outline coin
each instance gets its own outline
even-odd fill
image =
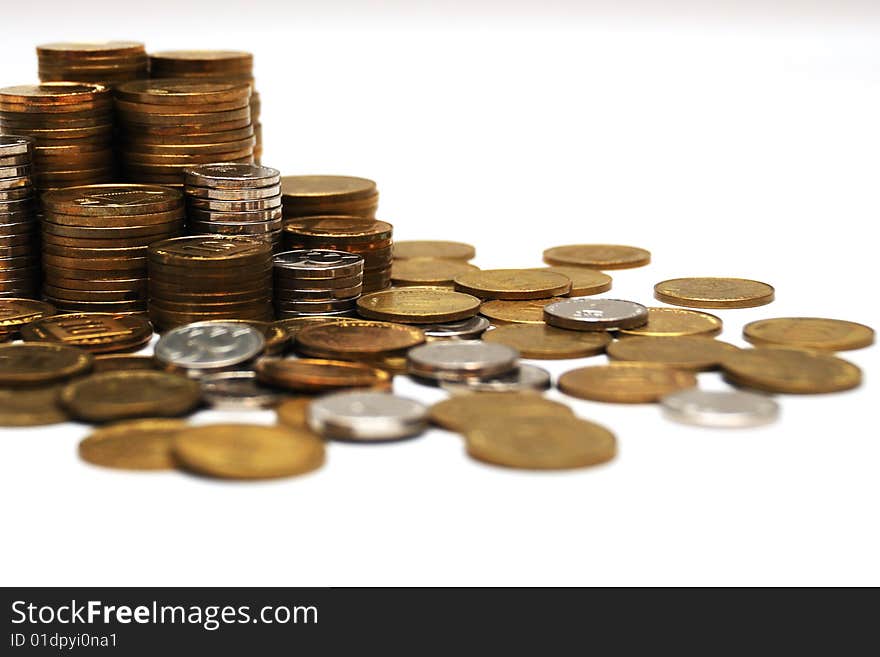
[[[602,353],[612,340],[606,332],[593,332],[573,331],[535,324],[512,324],[499,327],[483,335],[483,341],[507,345],[517,350],[522,358],[549,359],[561,359],[585,357]]]
[[[264,358],[257,362],[256,369],[258,380],[268,384],[299,392],[319,392],[344,388],[390,388],[391,377],[387,372],[365,364],[324,359]]]
[[[31,388],[27,387],[7,388],[0,388],[0,426],[11,427],[38,426],[55,424],[66,422],[69,418],[58,403],[59,385],[53,385]]]
[[[479,394],[457,395],[433,405],[428,411],[431,422],[443,428],[462,433],[485,418],[505,415],[516,418],[525,418],[535,416],[556,418],[565,417],[573,417],[573,410],[563,403],[548,399],[535,392],[480,392]]]
[[[92,371],[96,373],[113,371],[130,370],[158,370],[158,362],[151,356],[128,354],[107,354],[95,356]]]
[[[60,345],[29,343],[27,344],[0,344],[0,385],[30,386],[47,384],[87,373],[91,369],[93,359],[89,354],[73,347]]]
[[[623,269],[643,266],[650,263],[651,255],[649,251],[640,248],[629,246],[605,244],[581,244],[555,247],[543,251],[543,259],[547,264],[555,266],[567,266],[571,265],[603,270]]]
[[[366,245],[370,248],[377,248],[376,243],[386,241],[392,238],[393,227],[386,222],[360,217],[330,216],[315,216],[311,217],[297,217],[285,222],[285,237],[293,242],[315,242],[341,240],[348,244],[352,243]],[[300,247],[292,246],[292,248],[326,248],[315,245],[304,244]]]
[[[802,317],[791,317],[759,320],[745,325],[743,329],[743,338],[753,344],[760,346],[775,346],[834,351],[857,349],[869,346],[874,343],[874,330],[867,326],[853,322],[833,319]]]
[[[773,301],[775,292],[773,287],[765,283],[752,280],[732,278],[704,277],[702,278],[683,278],[666,280],[656,284],[654,288],[654,295],[656,299],[668,304],[701,308],[747,308],[765,305]]]
[[[320,324],[332,323],[341,320],[331,317],[319,316],[317,317],[304,317],[285,319],[281,319],[274,322],[272,326],[278,326],[287,331],[291,341],[295,341],[296,337],[301,330],[308,326]]]
[[[167,470],[174,469],[176,464],[171,451],[173,439],[177,433],[189,425],[181,420],[158,418],[146,419],[123,421],[97,429],[79,443],[79,452],[80,458],[92,464],[110,468],[130,470]]]
[[[276,355],[285,351],[292,339],[292,337],[285,328],[278,323],[273,323],[265,321],[245,320],[208,320],[200,324],[212,324],[216,323],[235,324],[241,324],[250,326],[261,332],[265,341],[265,346],[263,352],[266,355]]]
[[[226,267],[260,262],[265,263],[271,248],[264,242],[253,238],[210,235],[196,235],[163,240],[150,246],[150,259],[161,264],[188,266],[191,264]]]
[[[717,369],[724,358],[740,349],[731,344],[702,336],[655,337],[651,336],[637,336],[628,339],[616,341],[609,345],[607,349],[608,356],[613,360],[663,364],[676,369],[699,371]]]
[[[349,358],[374,357],[393,354],[423,343],[425,339],[423,332],[416,328],[393,323],[353,319],[319,324],[302,329],[296,336],[295,348],[311,356],[344,359]]]
[[[93,353],[106,353],[124,351],[136,351],[148,343],[152,336],[152,328],[149,322],[140,317],[118,313],[87,312],[56,315],[40,319],[21,327],[20,332],[24,341],[45,342],[53,342],[78,347]]]
[[[261,353],[265,346],[265,340],[260,330],[246,324],[238,323],[208,322],[198,322],[172,329],[160,337],[155,347],[155,358],[161,363],[172,368],[189,372],[207,371],[237,366],[253,359]]]
[[[55,315],[55,308],[49,304],[29,299],[7,298],[0,300],[0,334],[16,334],[21,326],[51,315]]]
[[[132,81],[122,85],[116,91],[116,97],[131,102],[155,104],[186,104],[201,105],[227,101],[250,96],[250,85],[234,82],[197,81],[178,78],[164,78]]]
[[[779,414],[779,405],[772,399],[764,395],[740,391],[707,391],[694,389],[676,392],[661,398],[661,404],[665,417],[681,423],[714,428],[737,428],[761,426],[775,421]]]
[[[399,241],[394,243],[394,259],[401,260],[426,258],[465,261],[475,258],[475,248],[471,245],[459,242],[432,240],[411,240],[409,241]]]
[[[229,189],[264,187],[279,184],[280,180],[280,173],[277,169],[245,164],[207,164],[198,167],[194,167],[186,171],[185,183],[190,185]]]
[[[523,300],[493,300],[482,302],[480,309],[480,313],[491,320],[493,324],[521,323],[530,324],[544,324],[543,310],[546,305],[559,301],[559,297],[543,299]]]
[[[312,216],[321,214],[356,215],[373,218],[378,202],[378,194],[376,183],[369,179],[347,176],[312,175],[286,176],[281,180],[285,217]]]
[[[308,430],[307,420],[306,416],[308,407],[312,400],[312,397],[299,397],[282,401],[276,408],[278,423],[285,426],[303,430]]]
[[[244,409],[267,408],[275,406],[281,400],[281,395],[271,388],[261,385],[254,371],[225,371],[206,374],[200,379],[203,400],[212,407],[220,409]]]
[[[407,354],[409,372],[417,376],[433,380],[458,381],[473,377],[485,377],[502,374],[511,371],[517,364],[519,354],[516,349],[502,344],[494,344],[477,340],[471,341],[458,340],[433,342],[411,349]]]
[[[467,319],[454,322],[448,322],[432,324],[420,324],[415,326],[423,331],[428,340],[435,339],[477,339],[489,328],[490,324],[488,320],[483,317],[476,316]]]
[[[480,300],[470,295],[439,288],[412,287],[399,289],[386,290],[361,296],[357,301],[358,312],[363,316],[374,319],[405,323],[438,323],[463,320],[476,315],[480,307]]]
[[[655,307],[648,307],[648,323],[638,327],[618,330],[621,336],[639,336],[672,337],[695,335],[712,336],[718,335],[722,329],[722,320],[712,314],[696,311],[677,308]]]
[[[521,364],[509,372],[499,375],[477,379],[471,378],[457,382],[440,381],[441,387],[454,394],[490,392],[503,392],[542,391],[550,388],[552,384],[550,373],[542,368],[527,364]]]
[[[692,372],[670,368],[666,366],[653,363],[618,362],[607,365],[585,367],[566,372],[559,377],[557,385],[562,392],[571,396],[595,401],[619,403],[643,403],[654,402],[668,394],[680,390],[694,387],[697,383],[696,377]]]
[[[573,298],[546,305],[542,311],[546,323],[559,328],[581,331],[598,331],[617,330],[645,325],[648,319],[648,311],[645,306],[631,301],[612,299],[599,299]]]
[[[427,407],[417,401],[388,393],[376,392],[340,392],[321,397],[313,401],[307,409],[307,423],[312,430],[328,438],[365,442],[397,440],[414,436],[423,432],[427,423]]]
[[[566,294],[571,290],[571,281],[565,276],[553,272],[523,269],[498,269],[463,272],[455,277],[455,289],[483,299],[537,299]]]
[[[295,274],[297,278],[314,279],[341,278],[356,276],[363,272],[363,257],[342,251],[319,249],[312,250],[294,250],[276,254],[273,259],[273,264],[276,269],[286,273]]]
[[[861,384],[862,377],[861,370],[850,362],[830,355],[793,349],[761,347],[754,349],[743,349],[726,356],[721,364],[725,379],[733,384],[773,393],[814,394],[836,392],[855,388]]]
[[[611,277],[600,271],[583,267],[567,266],[551,266],[538,269],[540,271],[548,271],[560,274],[567,277],[571,280],[572,286],[567,296],[575,297],[592,295],[607,291],[611,289],[612,281]]]
[[[476,266],[460,261],[437,258],[413,258],[397,260],[392,264],[391,279],[396,285],[436,285],[453,286],[455,276],[463,272],[479,270]]]

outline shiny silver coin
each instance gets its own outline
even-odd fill
[[[203,400],[214,408],[221,409],[241,409],[268,408],[277,405],[283,396],[276,391],[259,383],[254,371],[228,371],[205,374],[200,380]]]
[[[315,249],[309,250],[304,249],[281,252],[273,257],[273,265],[279,270],[290,273],[302,278],[332,278],[354,276],[363,272],[364,259],[358,255],[342,251],[323,249]]]
[[[263,187],[280,184],[280,172],[276,169],[257,165],[242,163],[218,163],[195,166],[185,172],[185,185],[199,186],[229,189]]]
[[[298,278],[290,275],[277,268],[273,269],[274,277],[274,285],[276,290],[292,289],[303,290],[331,290],[355,287],[362,285],[362,275],[349,276],[337,278]]]
[[[246,212],[260,210],[267,210],[281,207],[281,198],[279,193],[279,196],[260,199],[219,200],[211,199],[203,199],[192,197],[188,198],[188,207],[192,208],[212,211],[231,212]]]
[[[490,327],[490,323],[486,318],[479,316],[475,316],[464,320],[453,322],[435,324],[413,325],[416,328],[422,329],[426,337],[437,339],[476,339]]]
[[[261,354],[265,346],[264,335],[256,328],[238,323],[197,322],[175,328],[162,335],[155,345],[155,358],[164,365],[190,372],[207,371],[233,367],[249,361]]]
[[[281,221],[283,212],[281,206],[263,210],[239,211],[238,212],[215,210],[209,210],[192,207],[188,208],[187,214],[188,218],[199,221],[217,221],[231,223],[248,223],[274,221]]]
[[[506,345],[477,341],[452,340],[432,342],[413,348],[407,353],[407,366],[410,373],[423,378],[447,381],[461,381],[469,378],[494,376],[509,372],[516,367],[519,354],[517,350]]]
[[[468,379],[459,382],[441,381],[441,387],[453,394],[462,394],[478,392],[509,392],[540,391],[549,389],[552,385],[551,375],[546,369],[527,364],[521,364],[513,370],[507,373],[491,377]]]
[[[646,324],[648,319],[648,310],[644,305],[631,301],[612,299],[599,299],[580,297],[550,303],[544,307],[543,314],[546,324],[560,328],[582,331],[603,331],[634,328]]]
[[[10,166],[0,167],[0,178],[12,178],[25,177],[31,174],[31,165],[18,165],[16,166]]]
[[[307,421],[312,430],[327,438],[358,441],[377,441],[396,440],[414,436],[422,432],[427,424],[427,407],[420,402],[388,393],[374,392],[342,392],[319,397],[308,406]]]
[[[778,403],[769,397],[760,394],[742,391],[708,391],[696,389],[690,389],[677,392],[663,397],[660,402],[665,416],[677,422],[705,427],[724,428],[740,428],[760,426],[774,422],[778,418],[780,410]]]
[[[272,185],[265,187],[234,189],[225,189],[196,186],[191,185],[185,188],[185,193],[192,199],[206,199],[226,201],[254,200],[271,198],[280,195],[280,185]]]
[[[5,156],[11,156],[32,153],[34,146],[34,140],[29,137],[10,135],[0,135],[0,155]]]

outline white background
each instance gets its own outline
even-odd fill
[[[150,50],[208,47],[253,50],[264,112],[265,164],[294,173],[344,173],[377,179],[381,192],[380,217],[394,223],[397,239],[446,238],[476,243],[480,267],[539,266],[544,247],[575,242],[615,242],[646,247],[655,254],[651,267],[614,273],[612,296],[650,303],[653,282],[680,275],[728,275],[755,278],[776,285],[778,301],[764,308],[719,312],[727,324],[721,338],[739,344],[742,323],[763,317],[805,315],[836,317],[880,326],[876,286],[880,93],[877,6],[867,2],[779,2],[770,16],[759,2],[715,3],[711,13],[692,3],[443,3],[416,10],[404,4],[153,2],[16,3],[4,12],[3,85],[30,82],[37,76],[33,45],[50,40],[141,39]],[[618,406],[569,400],[580,414],[616,431],[620,456],[608,466],[562,474],[518,473],[470,461],[457,435],[433,429],[417,440],[384,446],[329,445],[327,466],[310,476],[269,483],[223,483],[175,473],[139,474],[103,470],[78,461],[75,446],[90,429],[74,424],[28,430],[5,429],[0,436],[1,582],[7,585],[319,585],[880,584],[878,527],[877,348],[843,354],[866,370],[866,383],[856,392],[815,397],[782,396],[783,419],[771,428],[726,432],[683,427],[664,420],[654,405]],[[398,378],[396,391],[432,402],[445,395]],[[604,358],[549,363],[554,374]],[[273,422],[272,412],[235,416],[238,421]],[[716,374],[700,375],[706,387],[723,386]]]

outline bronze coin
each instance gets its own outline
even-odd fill
[[[51,344],[0,344],[0,385],[19,386],[44,385],[87,373],[91,369],[93,359],[90,354],[70,346]]]
[[[303,352],[316,357],[331,358],[344,360],[361,357],[374,357],[385,354],[393,354],[423,343],[425,339],[423,331],[417,328],[394,323],[352,319],[348,319],[325,324],[306,327],[297,334],[295,340],[295,347]]]
[[[27,341],[50,342],[79,347],[93,353],[105,353],[119,351],[127,351],[148,341],[152,335],[152,328],[146,320],[135,316],[107,313],[92,312],[57,315],[38,320],[22,327],[21,331],[22,339]]]
[[[263,358],[258,361],[255,367],[259,381],[294,391],[305,392],[320,392],[348,388],[389,388],[391,376],[385,371],[359,363],[321,359],[277,358]]]

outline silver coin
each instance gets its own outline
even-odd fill
[[[191,197],[188,200],[188,207],[198,209],[223,212],[247,212],[261,210],[267,210],[281,207],[281,197],[279,196],[260,199],[217,200],[213,199],[202,199]]]
[[[239,201],[245,199],[249,200],[270,198],[280,195],[280,185],[272,185],[264,187],[233,189],[228,189],[205,187],[190,185],[185,188],[185,192],[190,198],[220,200],[223,201]]]
[[[296,289],[300,290],[332,290],[362,286],[363,279],[361,275],[349,276],[337,278],[298,278],[287,274],[275,267],[274,272],[274,285],[276,290]]]
[[[200,380],[203,401],[218,409],[238,409],[267,408],[277,405],[283,396],[273,389],[258,383],[255,371],[227,371],[205,374]]]
[[[268,235],[274,233],[280,233],[283,225],[281,220],[262,222],[253,222],[237,223],[214,221],[204,221],[190,220],[188,224],[191,234],[211,233],[215,234],[234,235]]]
[[[662,398],[660,403],[666,417],[678,422],[706,427],[725,428],[738,428],[760,426],[774,422],[779,417],[779,404],[766,395],[742,391],[708,391],[696,389],[691,389],[673,393]]]
[[[297,274],[298,277],[307,278],[331,278],[353,276],[363,272],[364,260],[361,256],[343,251],[324,249],[315,249],[309,250],[303,249],[283,252],[275,255],[273,259],[273,265],[280,270]]]
[[[197,322],[175,328],[162,335],[155,345],[155,358],[163,364],[188,371],[202,371],[234,367],[253,359],[262,352],[265,346],[264,335],[256,328],[238,323]]]
[[[17,166],[12,166],[0,167],[0,178],[13,178],[26,177],[31,174],[31,165],[19,165]]]
[[[185,184],[189,185],[219,188],[244,188],[263,187],[280,184],[280,172],[276,169],[257,165],[242,163],[219,163],[196,166],[185,171]]]
[[[3,156],[8,156],[32,153],[34,146],[34,140],[29,137],[10,135],[0,135],[0,153]]]
[[[230,223],[247,223],[273,221],[281,221],[283,213],[282,208],[279,206],[273,208],[262,210],[240,211],[235,212],[218,210],[209,210],[192,207],[188,208],[187,217],[194,220],[211,222],[215,221]]]
[[[416,376],[435,380],[456,381],[477,377],[486,377],[503,374],[510,371],[516,367],[519,354],[516,349],[502,344],[488,343],[477,340],[451,340],[433,342],[413,348],[407,354],[408,371]]]
[[[508,392],[539,391],[549,389],[552,385],[551,375],[547,370],[533,365],[521,364],[510,372],[491,377],[468,379],[458,382],[444,381],[440,383],[441,387],[454,394],[461,394],[477,392]]]
[[[395,440],[414,436],[422,432],[427,424],[427,407],[420,402],[388,393],[372,392],[342,392],[319,397],[308,406],[307,421],[312,430],[328,438],[359,441],[376,441]]]
[[[475,316],[464,320],[453,322],[435,324],[413,325],[418,328],[424,331],[426,337],[438,339],[476,339],[490,327],[490,323],[486,318],[479,316]]]
[[[648,319],[648,309],[643,305],[632,301],[612,299],[599,299],[580,297],[551,303],[545,306],[543,312],[544,319],[547,324],[560,328],[583,331],[602,331],[634,328],[646,324]]]

